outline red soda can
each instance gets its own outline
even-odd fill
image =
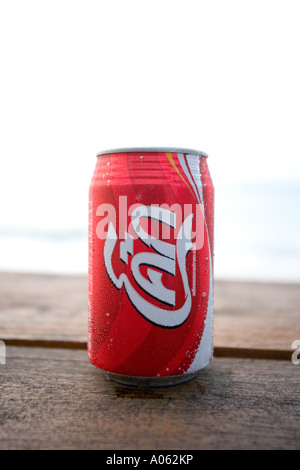
[[[89,192],[89,318],[88,353],[89,360],[103,371],[106,377],[123,384],[141,386],[156,386],[171,385],[186,381],[194,377],[198,371],[208,365],[213,355],[213,241],[214,219],[214,190],[207,164],[207,154],[196,150],[175,148],[132,148],[111,150],[99,153]]]

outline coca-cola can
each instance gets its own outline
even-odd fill
[[[213,242],[214,220],[214,190],[207,163],[207,154],[197,150],[174,148],[129,148],[99,152],[89,194],[89,311],[88,356],[90,361],[104,372],[105,377],[123,384],[139,386],[156,386],[171,385],[186,381],[194,377],[198,371],[208,365],[213,356]]]

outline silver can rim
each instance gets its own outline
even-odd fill
[[[172,147],[130,147],[128,148],[120,148],[104,150],[97,153],[97,157],[103,155],[119,153],[150,153],[154,152],[165,153],[180,153],[201,156],[208,158],[208,154],[202,151],[188,148]]]

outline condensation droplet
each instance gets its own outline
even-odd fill
[[[137,195],[136,197],[136,201],[139,202],[142,200],[142,196],[141,195]]]
[[[110,313],[106,313],[106,316],[109,317],[110,315]]]
[[[110,166],[111,162],[109,160],[106,164],[106,166]]]
[[[152,191],[156,188],[155,187],[154,185],[149,185],[149,187],[148,187],[150,191]]]
[[[107,180],[107,185],[110,185],[110,180]]]
[[[207,294],[204,292],[202,294],[203,299],[204,298],[205,298]]]

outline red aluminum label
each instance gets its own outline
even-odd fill
[[[207,168],[206,159],[192,154],[155,153],[124,153],[103,155],[98,160],[90,191],[90,225],[89,242],[90,246],[89,289],[90,316],[89,333],[89,357],[92,363],[104,370],[124,375],[153,377],[179,375],[198,370],[209,362],[212,352],[212,241],[213,219],[213,190]]]

